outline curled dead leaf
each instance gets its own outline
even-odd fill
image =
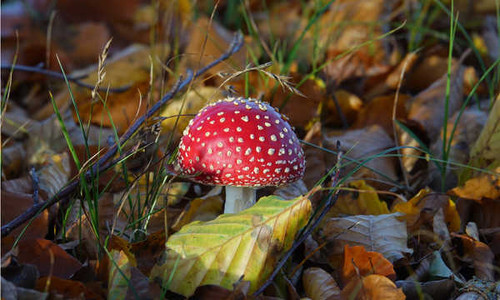
[[[306,294],[310,299],[315,300],[340,300],[340,289],[335,281],[332,276],[322,269],[315,267],[311,267],[304,271],[302,279],[303,284]]]

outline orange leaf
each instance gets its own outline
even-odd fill
[[[394,283],[386,277],[379,275],[369,275],[369,276],[358,279],[351,280],[342,291],[341,294],[342,299],[367,300],[399,300],[406,299],[406,297],[402,291],[402,289],[398,289]]]
[[[392,264],[380,253],[371,251],[366,251],[363,246],[357,246],[349,247],[349,245],[345,245],[344,250],[344,262],[341,276],[344,284],[346,284],[354,278],[360,275],[363,276],[374,274],[385,276],[392,280],[396,280],[396,275]]]

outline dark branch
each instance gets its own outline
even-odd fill
[[[147,119],[151,117],[166,103],[170,100],[180,91],[190,84],[193,80],[207,71],[214,66],[229,58],[233,54],[240,50],[243,45],[243,38],[241,34],[237,34],[232,42],[228,51],[212,62],[195,73],[188,71],[186,79],[178,81],[167,94],[142,116],[133,123],[116,143],[111,147],[108,150],[91,169],[86,172],[86,178],[90,178],[92,174],[96,174],[110,166],[106,162],[115,155],[118,149],[118,145],[122,145],[131,138],[134,134],[144,123]],[[12,232],[12,231],[40,213],[45,209],[63,200],[69,198],[74,192],[80,183],[79,178],[73,180],[64,188],[46,202],[40,202],[34,205],[23,213],[5,225],[1,229],[1,237],[3,238]]]

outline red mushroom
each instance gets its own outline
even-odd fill
[[[253,99],[241,98],[228,98],[209,105],[202,109],[191,121],[185,130],[179,146],[178,164],[183,174],[192,176],[193,180],[205,184],[226,185],[226,196],[225,213],[231,213],[238,212],[251,206],[255,203],[255,187],[268,186],[278,186],[293,182],[303,177],[305,166],[304,154],[297,137],[289,124],[279,112],[267,103]]]

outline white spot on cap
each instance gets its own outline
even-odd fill
[[[275,171],[275,173],[279,174],[281,172],[281,168],[276,168]]]
[[[285,173],[289,173],[290,172],[290,168],[286,167],[284,171]]]
[[[264,128],[262,126],[258,125],[257,126],[258,130],[263,130]]]
[[[225,132],[229,132],[230,130],[230,128],[224,128],[223,131]]]
[[[241,152],[241,146],[240,148],[239,146],[235,148],[236,152]]]
[[[240,118],[242,119],[241,120],[245,122],[248,122],[249,120],[248,116],[244,116]]]
[[[280,138],[282,138],[282,140],[285,136],[281,131],[279,134]]]
[[[237,159],[236,163],[239,164],[243,163],[242,162],[242,160],[241,159]]]
[[[243,138],[239,137],[238,140],[238,142],[243,143],[244,142]]]
[[[258,167],[254,167],[253,173],[254,172],[256,174],[260,173],[259,172],[259,168]]]
[[[236,130],[237,132],[241,132],[242,130],[242,128],[241,127],[237,127]]]
[[[219,112],[218,111],[217,116],[221,116],[225,113],[223,112]]]
[[[231,142],[234,142],[234,137],[230,136],[232,137],[229,137],[229,141]]]
[[[229,149],[227,152],[227,156],[230,157],[232,153],[231,152]]]
[[[256,148],[256,152],[259,153],[260,153],[261,149],[261,147],[257,146]]]
[[[273,148],[269,148],[268,150],[268,154],[271,155],[273,155],[275,153],[275,149]]]
[[[271,124],[267,122],[264,123],[266,127],[271,127]]]
[[[247,148],[245,152],[245,155],[250,155],[252,151],[251,148]]]
[[[210,136],[210,132],[205,132],[205,136],[207,137]]]
[[[288,155],[292,155],[293,153],[292,149],[288,149]]]
[[[265,174],[271,171],[268,169],[264,169],[263,172]]]
[[[254,134],[250,134],[250,139],[252,139],[252,141],[255,137],[255,135]]]
[[[265,138],[262,136],[260,136],[259,139],[262,143],[263,142],[265,141]]]
[[[210,154],[214,153],[213,152],[212,148],[208,148],[207,152]]]
[[[226,177],[228,178],[233,176],[231,175],[233,174],[228,173],[224,176]]]
[[[260,115],[256,115],[255,117],[256,119],[260,119],[262,117]]]
[[[277,141],[277,139],[276,135],[272,134],[270,137],[272,141]]]
[[[280,123],[280,120],[279,119],[275,119],[275,123],[278,124]]]
[[[223,143],[222,142],[218,142],[217,145],[220,149],[221,148],[223,147]]]
[[[247,110],[251,110],[251,106],[247,104],[246,103],[245,107]]]

